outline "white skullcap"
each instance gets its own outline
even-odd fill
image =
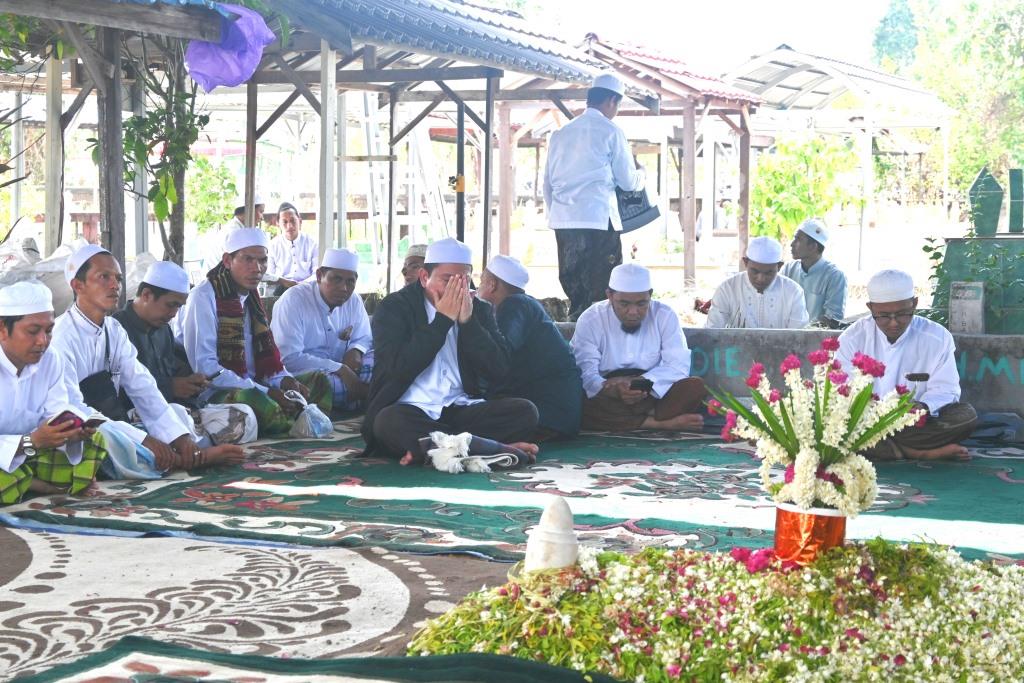
[[[799,226],[798,230],[817,242],[823,245],[828,241],[828,233],[825,224],[821,219],[815,218],[811,218],[806,220]]]
[[[65,279],[69,286],[79,270],[89,259],[98,254],[110,254],[109,251],[97,245],[90,244],[86,244],[71,254],[65,265]]]
[[[248,247],[263,247],[269,249],[270,242],[266,233],[261,228],[247,227],[233,230],[228,236],[225,241],[224,251],[229,254]]]
[[[189,277],[185,271],[175,263],[167,261],[156,261],[148,268],[143,278],[142,282],[174,292],[187,295],[190,289]]]
[[[0,289],[0,316],[21,316],[53,311],[52,294],[49,288],[40,282],[32,280],[18,282]]]
[[[430,244],[426,252],[425,259],[425,263],[430,264],[457,264],[472,265],[472,253],[469,247],[463,243],[453,238],[446,238]]]
[[[611,271],[608,288],[616,292],[629,293],[649,292],[652,288],[649,269],[634,263],[625,263],[617,266]]]
[[[868,300],[872,303],[887,303],[908,300],[915,297],[914,286],[912,278],[909,274],[900,270],[891,269],[880,271],[871,277],[867,285]]]
[[[499,279],[512,286],[524,290],[529,280],[529,274],[525,266],[517,259],[503,255],[496,255],[491,260],[487,266],[487,270]]]
[[[750,240],[746,252],[746,257],[751,261],[762,264],[773,264],[781,262],[783,253],[781,245],[777,240],[766,236],[759,236]]]
[[[236,211],[240,208],[245,208],[245,196],[246,195],[242,194],[235,197],[235,202],[234,206]],[[266,205],[262,197],[258,192],[254,196],[254,200],[253,205]]]
[[[322,261],[321,266],[327,268],[345,270],[356,272],[358,271],[359,258],[356,252],[346,249],[334,248],[330,248],[325,251]]]
[[[410,246],[407,252],[406,257],[414,257],[425,258],[427,253],[428,247],[426,244],[416,244]]]
[[[625,87],[623,81],[616,75],[612,73],[602,73],[595,77],[591,85],[592,88],[602,88],[614,92],[620,96],[624,96],[625,92]]]

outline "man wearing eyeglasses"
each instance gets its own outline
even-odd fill
[[[837,357],[847,370],[851,368],[853,355],[859,351],[885,364],[885,375],[874,382],[876,394],[884,395],[901,385],[913,393],[916,407],[928,411],[924,425],[908,427],[873,448],[867,456],[877,460],[908,459],[934,460],[941,459],[969,459],[968,450],[958,443],[972,434],[978,418],[973,407],[960,401],[960,381],[954,354],[954,339],[944,327],[914,314],[918,301],[911,276],[900,270],[883,270],[873,276],[867,284],[871,317],[858,320],[839,337],[840,345]]]

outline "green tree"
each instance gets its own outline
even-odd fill
[[[890,0],[889,9],[876,28],[873,42],[875,62],[890,71],[898,73],[913,63],[918,40],[915,17],[908,0]]]
[[[809,136],[800,138],[781,139],[771,151],[758,157],[755,181],[752,190],[751,215],[751,234],[766,235],[782,240],[788,240],[802,221],[812,216],[824,216],[837,204],[852,200],[855,196],[844,187],[843,175],[851,173],[857,166],[857,157],[850,141],[820,136]]]
[[[232,214],[234,199],[237,193],[234,174],[225,162],[216,165],[204,157],[197,157],[189,168],[186,174],[186,190],[189,200],[186,206],[186,221],[196,224],[200,235],[211,228],[216,229]]]

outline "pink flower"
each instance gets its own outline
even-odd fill
[[[770,548],[762,548],[752,553],[746,562],[746,567],[749,573],[756,573],[763,570],[769,566],[774,558],[774,551]]]
[[[785,375],[785,373],[791,370],[799,369],[801,366],[801,361],[795,354],[789,354],[783,361],[780,366],[780,370],[781,374]]]
[[[830,337],[822,340],[821,344],[821,348],[827,351],[837,351],[840,347],[839,337]]]
[[[842,369],[842,365],[840,361],[837,359],[832,361],[831,366],[830,364],[831,369],[837,371]]]
[[[671,678],[676,678],[680,677],[682,669],[680,665],[675,663],[673,663],[666,666],[665,671],[667,675]]]
[[[810,380],[804,380],[803,384],[804,384],[805,388],[809,389],[813,389],[814,387],[814,383]]]
[[[842,384],[844,385],[839,386],[836,392],[845,397],[849,396],[851,392],[850,386],[846,384]]]
[[[731,431],[737,426],[737,414],[733,411],[729,410],[726,415],[726,421],[721,433],[721,437],[728,442],[732,442],[735,438]]]
[[[808,360],[814,365],[826,365],[830,359],[828,351],[822,349],[818,349],[808,354]]]
[[[923,427],[927,423],[928,415],[927,411],[922,410],[920,415],[916,423],[915,422],[915,427]]]
[[[765,370],[765,366],[760,362],[756,362],[752,364],[750,370],[750,374],[764,374]]]
[[[722,404],[718,400],[712,399],[707,403],[708,411],[708,415],[715,416],[719,414],[719,410],[722,408]]]
[[[848,376],[846,373],[839,371],[833,371],[828,374],[828,379],[834,384],[839,385],[844,384],[848,380]]]
[[[880,396],[876,393],[872,393],[871,396],[871,400],[876,402],[880,400]]]
[[[770,392],[768,399],[769,403],[774,403],[778,402],[781,398],[781,392],[777,389],[772,388]]]
[[[907,660],[905,656],[901,654],[897,654],[893,659],[893,663],[897,666],[903,666],[906,664]]]
[[[909,393],[909,388],[904,385],[898,383],[895,387],[897,394],[901,396]]]
[[[787,643],[782,643],[778,646],[778,650],[781,652],[788,652],[791,646]]]
[[[745,384],[749,387],[753,389],[757,389],[760,384],[761,376],[753,375],[753,374],[747,377]]]
[[[764,366],[760,363],[754,363],[751,367],[746,383],[751,388],[756,389],[759,385],[764,374]]]
[[[795,477],[795,468],[794,464],[789,464],[785,470],[784,476],[784,480],[786,484],[792,483]]]
[[[823,466],[819,466],[816,472],[816,477],[821,480],[830,482],[837,486],[843,486],[844,484],[843,480],[836,474],[827,472]]]
[[[749,548],[741,547],[733,547],[730,551],[730,556],[736,561],[744,563],[748,560],[752,552]]]
[[[860,633],[859,629],[855,628],[846,629],[845,634],[847,637],[855,639],[861,642],[865,642],[866,638],[863,634]]]

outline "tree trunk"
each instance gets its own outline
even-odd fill
[[[186,169],[182,168],[175,171],[173,178],[178,200],[172,207],[169,219],[170,227],[168,239],[168,248],[164,255],[164,260],[172,261],[179,265],[183,265],[184,245],[185,205],[186,196],[185,181]]]

